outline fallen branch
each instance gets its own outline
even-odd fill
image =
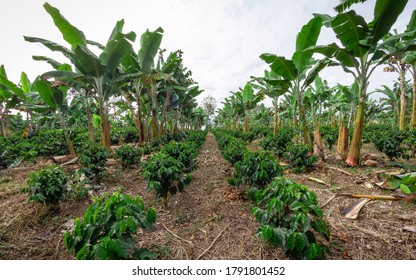
[[[61,166],[63,166],[61,167],[65,166],[77,163],[78,161],[78,157],[76,157],[72,159],[71,160],[60,165]]]
[[[327,185],[325,186],[331,187],[331,185],[320,179],[312,177],[308,177],[308,180],[316,182],[320,184]]]
[[[366,229],[360,227],[354,224],[347,224],[350,226],[364,233],[374,236],[374,237],[382,239],[383,241],[388,242],[388,239],[390,239],[398,241],[399,240],[390,236],[385,235],[376,233],[376,232]]]
[[[353,176],[353,174],[349,172],[342,169],[330,166],[327,166],[327,168],[335,170],[340,172],[344,174],[349,176]]]
[[[229,226],[231,224],[228,224],[217,236],[207,249],[200,255],[198,256],[197,260],[198,260],[210,250],[211,248],[222,234]]]
[[[395,201],[402,200],[404,199],[396,196],[388,195],[376,195],[358,194],[352,194],[344,193],[340,193],[336,195],[339,196],[343,196],[355,198],[366,198],[372,200],[386,200]]]
[[[192,242],[181,237],[177,235],[170,230],[164,225],[162,224],[163,227],[171,234],[178,239],[187,243],[191,245],[193,245],[193,243]]]
[[[371,199],[366,198],[362,198],[360,199],[345,209],[341,210],[341,214],[346,218],[351,219],[357,219],[360,211],[370,200]]]
[[[337,194],[335,194],[329,198],[322,206],[319,206],[322,208],[326,206],[328,204],[334,199],[337,198]]]

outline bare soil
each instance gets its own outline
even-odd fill
[[[146,206],[156,207],[157,212],[157,222],[151,231],[139,231],[135,237],[136,246],[150,249],[161,259],[285,259],[284,253],[278,249],[271,248],[255,235],[259,225],[251,213],[253,203],[244,197],[243,191],[228,185],[227,178],[232,172],[232,166],[222,158],[213,134],[208,134],[207,139],[201,148],[197,160],[199,167],[193,173],[193,180],[184,192],[170,198],[168,210],[162,209],[162,203],[154,194],[146,189],[146,183],[140,175],[140,168],[124,169],[119,165],[108,167],[108,175],[93,194],[111,193],[120,190],[124,193],[142,196]],[[20,194],[19,189],[25,185],[29,172],[46,166],[49,162],[40,162],[31,166],[0,171],[0,259],[71,259],[75,257],[66,251],[62,241],[63,233],[70,228],[74,218],[81,217],[90,203],[89,199],[62,201],[57,209],[50,209],[27,201],[27,194]],[[414,226],[416,222],[416,208],[415,203],[380,201],[372,201],[364,206],[356,220],[349,220],[339,212],[357,200],[352,198],[341,197],[333,200],[324,207],[325,218],[330,228],[331,236],[329,259],[416,259],[416,233],[404,230],[405,226]],[[384,165],[382,155],[379,160],[380,166],[373,168],[368,167],[349,169],[337,165],[328,150],[326,163],[303,174],[294,174],[287,172],[286,176],[307,186],[317,194],[320,206],[337,192],[368,194],[391,194],[391,191],[380,189],[375,183],[385,180],[381,175],[395,169]],[[311,181],[310,177],[323,180],[332,187]],[[337,167],[353,174],[350,176],[328,167]],[[372,182],[374,188],[367,188],[362,184],[366,181]],[[250,149],[258,149],[258,143],[254,142],[250,145]],[[404,219],[403,214],[410,216]]]

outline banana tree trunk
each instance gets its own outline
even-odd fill
[[[70,154],[71,157],[74,158],[76,157],[76,153],[72,142],[69,136],[67,129],[66,123],[62,113],[58,108],[57,112],[58,114],[58,118],[60,122],[61,126],[63,130],[65,140],[67,144]]]
[[[89,140],[93,143],[95,143],[94,127],[93,124],[92,117],[89,104],[88,101],[88,97],[86,94],[85,98],[85,102],[86,110],[87,121],[89,133]]]
[[[109,150],[111,150],[110,128],[110,124],[108,116],[108,106],[107,101],[103,100],[100,100],[100,108],[101,126],[102,130],[101,135],[101,145]]]
[[[405,128],[405,121],[406,103],[406,99],[405,80],[405,70],[403,66],[399,69],[401,69],[400,74],[400,107],[399,126],[399,130],[404,130]]]
[[[276,104],[274,107],[274,126],[273,135],[276,135],[278,131],[278,125],[279,121],[278,116],[278,107]]]
[[[342,116],[342,119],[340,123],[338,137],[337,146],[336,159],[339,160],[345,160],[348,150],[348,138],[349,140],[348,133],[348,129],[344,124],[344,116]]]
[[[411,128],[414,129],[416,128],[416,69],[415,65],[412,66],[413,74],[413,98],[412,115],[411,124]]]
[[[167,114],[171,98],[171,94],[169,93],[168,93],[165,99],[162,116],[161,124],[159,128],[159,137],[163,135],[165,132],[168,119],[168,114]]]
[[[175,113],[173,117],[173,123],[171,133],[174,133],[178,131],[178,124],[179,114],[180,110],[176,108]]]
[[[314,154],[318,156],[318,157],[321,162],[324,161],[324,154],[322,142],[322,138],[320,132],[319,124],[317,121],[315,127],[314,131],[314,135],[313,148]]]
[[[352,167],[359,165],[360,157],[360,152],[363,126],[364,122],[364,110],[366,93],[367,81],[363,81],[360,87],[360,94],[358,102],[357,111],[356,115],[353,135],[351,143],[346,160],[346,164]]]
[[[249,111],[247,110],[245,111],[244,126],[244,132],[247,132],[245,133],[249,132]]]

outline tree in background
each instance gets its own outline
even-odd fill
[[[204,98],[202,101],[202,107],[205,112],[207,115],[208,116],[206,120],[207,122],[207,128],[210,128],[211,126],[211,116],[213,116],[217,107],[216,99],[209,95],[205,97]]]

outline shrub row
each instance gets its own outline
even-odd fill
[[[204,142],[207,132],[205,131],[194,132],[190,132],[184,141],[178,142],[173,140],[161,148],[159,152],[153,155],[149,160],[142,163],[142,175],[147,181],[147,188],[155,191],[157,196],[162,198],[165,209],[168,207],[168,194],[175,194],[182,191],[184,187],[190,183],[192,179],[190,172],[198,167],[194,161],[194,160],[200,147]]]
[[[229,133],[219,130],[212,131],[216,137],[223,156],[234,165],[234,174],[229,180],[230,185],[248,185],[250,189],[245,193],[256,201],[256,207],[252,211],[260,225],[257,235],[274,247],[281,247],[288,257],[298,259],[324,259],[329,250],[321,241],[320,237],[329,240],[329,232],[323,217],[323,213],[318,205],[315,194],[302,185],[297,184],[283,177],[283,170],[274,158],[267,152],[249,152],[246,147],[241,147],[241,142]],[[290,145],[291,149],[302,146]]]

